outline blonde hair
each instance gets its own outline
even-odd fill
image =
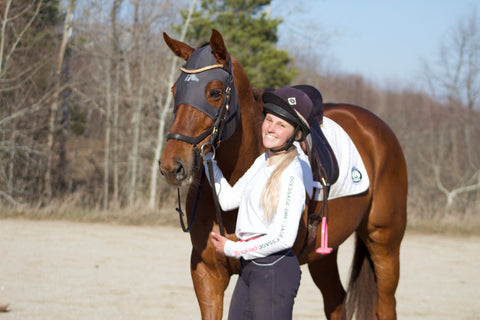
[[[281,184],[281,176],[283,172],[298,155],[298,152],[295,146],[293,146],[283,154],[280,156],[282,157],[266,183],[260,199],[263,208],[266,221],[270,222],[276,213],[279,201],[280,196]]]

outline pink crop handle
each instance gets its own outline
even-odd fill
[[[316,252],[320,254],[327,254],[331,253],[333,249],[328,247],[328,225],[326,217],[322,217],[321,236],[321,245],[320,247],[316,249]]]

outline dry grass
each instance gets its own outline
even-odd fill
[[[14,207],[0,207],[0,218],[19,218],[33,220],[61,220],[79,222],[106,223],[129,225],[170,225],[179,224],[178,219],[178,215],[175,209],[176,204],[169,201],[158,206],[158,208],[152,210],[144,203],[140,203],[134,208],[126,208],[103,210],[100,208],[91,208],[87,209],[80,206],[74,196],[63,201],[53,200],[47,205],[42,206],[38,205],[35,206],[21,205]]]
[[[48,205],[38,206],[21,205],[14,207],[4,207],[0,206],[0,218],[20,218],[32,220],[60,220],[97,223],[106,223],[126,225],[171,225],[180,227],[178,215],[175,209],[177,205],[176,201],[176,197],[170,197],[165,200],[153,210],[149,208],[146,201],[140,201],[135,208],[127,208],[103,210],[100,208],[85,208],[80,205],[81,202],[80,195],[73,195],[61,201],[57,200],[51,201]],[[412,231],[430,234],[469,235],[480,235],[480,215],[471,213],[465,216],[445,215],[439,215],[427,218],[429,215],[414,214],[415,210],[409,210],[407,230]]]
[[[409,218],[407,226],[407,230],[418,231],[423,233],[436,234],[461,235],[480,235],[480,217],[478,216],[461,217],[451,216],[445,216],[440,218],[426,219],[417,218],[414,216]]]

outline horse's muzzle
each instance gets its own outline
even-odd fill
[[[168,166],[164,164],[160,161],[159,164],[160,171],[161,173],[169,184],[176,185],[181,185],[182,183],[188,176],[186,172],[185,166],[183,165],[181,161],[177,161],[172,164],[173,165]]]

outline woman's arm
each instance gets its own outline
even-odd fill
[[[302,177],[298,175],[289,174],[284,176],[282,183],[282,189],[277,211],[269,227],[267,234],[258,238],[245,242],[235,242],[228,240],[223,248],[226,255],[238,258],[242,257],[248,260],[267,256],[271,254],[282,250],[291,248],[296,240],[299,222],[304,209],[306,195]]]
[[[216,160],[211,159],[214,174],[215,188],[219,201],[222,210],[227,211],[232,210],[238,208],[244,188],[248,185],[248,183],[257,170],[261,162],[259,157],[254,163],[241,178],[237,181],[233,187],[229,183],[218,166]],[[207,161],[203,162],[207,178],[210,183],[210,178],[208,166]]]

